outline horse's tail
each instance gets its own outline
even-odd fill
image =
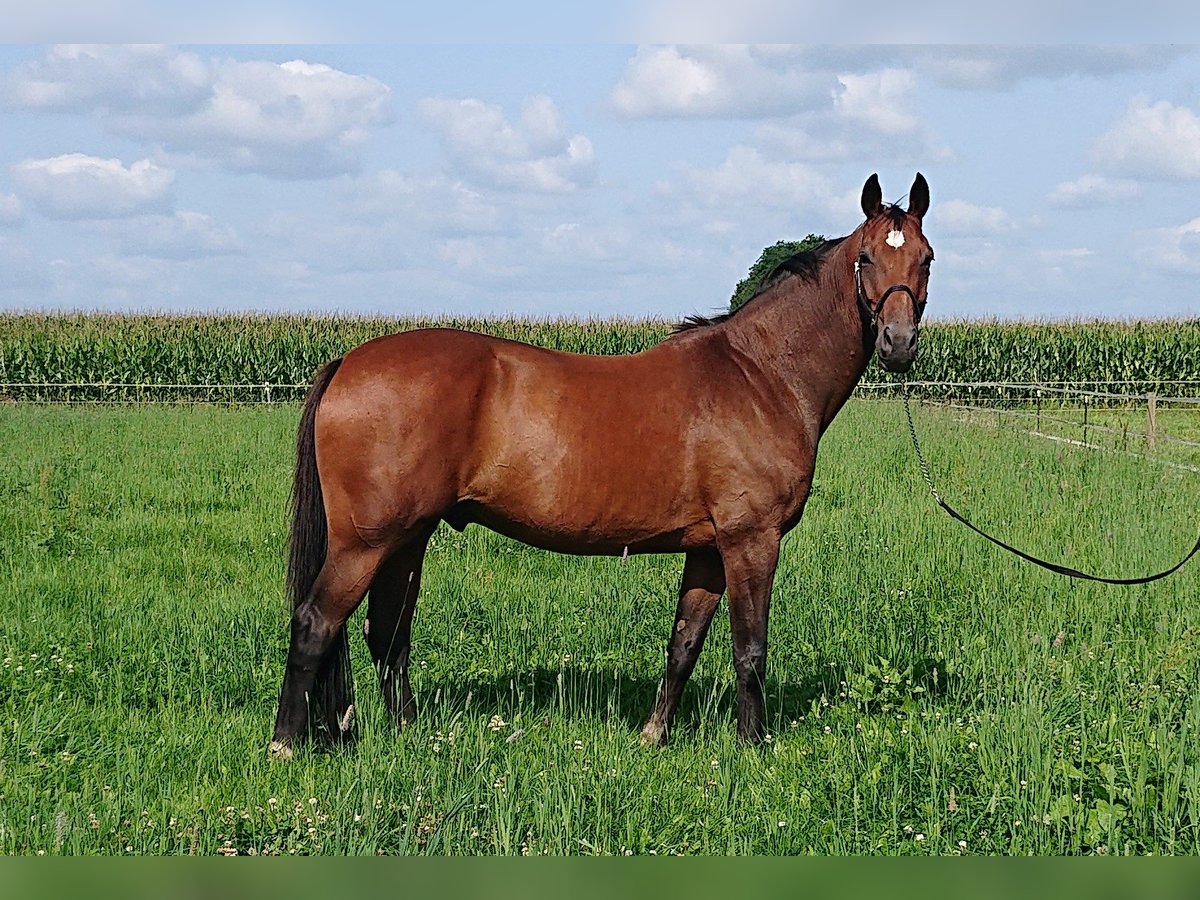
[[[292,494],[292,517],[287,574],[288,587],[294,609],[308,599],[326,559],[328,548],[328,526],[315,453],[315,418],[322,398],[342,362],[340,358],[329,363],[318,372],[306,397],[297,434],[295,471]],[[318,670],[310,697],[310,708],[317,730],[324,730],[326,739],[336,742],[353,738],[353,683],[349,667],[349,648],[346,630],[343,626]]]
[[[328,530],[315,453],[315,418],[321,399],[342,361],[339,357],[318,372],[305,400],[296,440],[296,459],[292,495],[292,519],[287,577],[293,607],[297,606],[307,598],[323,565],[327,550]]]

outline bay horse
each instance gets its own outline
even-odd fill
[[[285,759],[310,725],[334,744],[355,737],[346,620],[369,592],[365,634],[387,708],[398,725],[413,720],[417,710],[409,680],[410,637],[426,545],[440,520],[459,530],[474,522],[536,547],[572,554],[684,553],[682,579],[667,647],[665,676],[641,736],[646,743],[665,745],[675,712],[721,598],[727,591],[737,690],[737,731],[749,743],[762,740],[769,604],[782,538],[799,521],[812,486],[819,440],[859,381],[874,351],[887,370],[906,372],[914,360],[933,253],[921,230],[929,204],[929,185],[918,172],[906,208],[884,203],[877,175],[866,180],[860,200],[865,219],[851,234],[783,262],[757,295],[733,312],[710,319],[694,317],[661,343],[638,354],[606,357],[566,353],[449,328],[415,330],[371,340],[320,370],[305,401],[298,432],[288,579],[294,605],[285,674],[269,753]]]

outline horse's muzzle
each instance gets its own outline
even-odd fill
[[[887,325],[878,332],[876,343],[876,350],[880,361],[886,370],[896,373],[906,373],[911,367],[916,357],[918,342],[918,330],[916,326],[896,323]]]

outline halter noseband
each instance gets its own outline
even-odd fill
[[[901,283],[894,284],[886,289],[874,304],[868,298],[862,285],[861,264],[857,258],[854,263],[856,298],[860,310],[865,317],[864,323],[869,329],[872,335],[877,334],[877,322],[886,301],[893,292],[902,292],[908,295],[913,305],[913,317],[914,325],[919,323],[926,305],[926,301],[919,300],[912,289],[907,284]]]

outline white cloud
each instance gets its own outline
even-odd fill
[[[472,98],[461,99],[425,98],[419,106],[422,117],[440,132],[444,145],[452,160],[468,176],[492,187],[550,193],[568,192],[590,183],[594,176],[594,156],[591,141],[582,134],[568,136],[560,111],[549,97],[535,96],[524,101],[520,124],[510,124],[501,108]]]
[[[7,106],[30,110],[90,112],[112,133],[161,144],[171,152],[218,164],[230,169],[288,178],[323,177],[357,169],[361,145],[373,129],[391,121],[390,88],[375,79],[300,60],[281,63],[205,59],[193,53],[155,46],[80,47],[67,46],[50,49],[45,58],[27,65],[5,80],[1,94]]]
[[[233,229],[218,223],[206,214],[190,211],[178,211],[171,215],[157,215],[140,217],[121,224],[122,237],[121,244],[123,252],[129,255],[181,260],[235,254],[242,252],[241,244]]]
[[[780,46],[710,45],[693,47],[640,47],[628,64],[610,99],[617,113],[629,117],[686,117],[749,118],[784,115],[827,106],[838,83],[832,73],[805,65],[802,49]]]
[[[136,161],[126,168],[119,159],[105,159],[74,153],[45,159],[27,159],[12,166],[12,174],[19,191],[42,213],[53,218],[74,219],[103,219],[137,215],[165,210],[169,205],[169,191],[175,173],[147,159]]]
[[[756,136],[762,145],[787,158],[822,162],[869,159],[876,165],[882,163],[927,165],[933,161],[944,162],[953,160],[954,154],[922,125],[912,108],[918,80],[910,70],[888,68],[864,74],[843,73],[838,76],[838,88],[832,92],[830,108],[805,113],[786,119],[766,122],[757,129]]]
[[[617,112],[629,117],[690,118],[765,118],[756,133],[761,144],[792,160],[825,161],[868,158],[898,163],[951,159],[953,154],[923,127],[913,107],[918,81],[912,70],[888,64],[892,49],[763,46],[641,47],[630,61],[611,98]]]
[[[0,226],[9,226],[19,224],[23,219],[23,206],[19,198],[13,195],[0,194]]]
[[[879,46],[751,44],[641,46],[629,60],[610,98],[616,112],[627,117],[767,118],[827,110],[834,95],[845,113],[880,131],[903,132],[915,128],[915,117],[905,104],[920,75],[947,87],[970,90],[1007,90],[1030,78],[1057,79],[1075,76],[1102,78],[1127,72],[1161,69],[1190,51],[1186,48],[1073,46],[907,46],[892,44]],[[743,24],[748,11],[745,3],[738,5],[736,15]],[[690,8],[685,19],[697,15]]]
[[[1008,214],[1002,208],[980,206],[956,199],[934,202],[930,214],[930,229],[952,236],[981,237],[1002,235],[1012,231],[1015,226]]]
[[[1114,179],[1092,174],[1086,174],[1074,180],[1060,183],[1049,194],[1048,199],[1051,205],[1061,208],[1078,209],[1089,209],[1130,200],[1140,195],[1140,188],[1135,181],[1124,179]]]
[[[118,122],[119,129],[161,139],[171,149],[211,159],[233,170],[291,177],[319,177],[356,169],[359,149],[372,128],[390,121],[390,89],[374,79],[344,73],[327,66],[295,60],[276,65],[268,62],[219,62],[211,96],[198,112],[178,120],[137,117]]]
[[[1093,155],[1100,166],[1116,175],[1144,179],[1185,180],[1200,178],[1200,118],[1194,110],[1162,100],[1153,103],[1145,94],[1133,98],[1124,114],[1094,145]]]
[[[839,76],[841,88],[834,97],[834,109],[839,116],[887,135],[910,134],[918,128],[917,118],[910,108],[911,98],[916,86],[916,79],[912,72],[904,69],[885,69],[860,75],[846,74]]]
[[[833,200],[832,188],[827,178],[803,163],[774,161],[764,158],[757,149],[745,146],[734,146],[719,167],[707,169],[686,165],[680,165],[686,195],[700,205],[723,208],[735,207],[790,208],[818,207],[823,214],[830,210]]]
[[[212,65],[194,53],[180,51],[160,45],[59,45],[49,49],[43,58],[28,63],[0,82],[0,96],[6,105],[24,109],[61,112],[132,111],[177,114],[197,109],[210,94],[214,75]]]

